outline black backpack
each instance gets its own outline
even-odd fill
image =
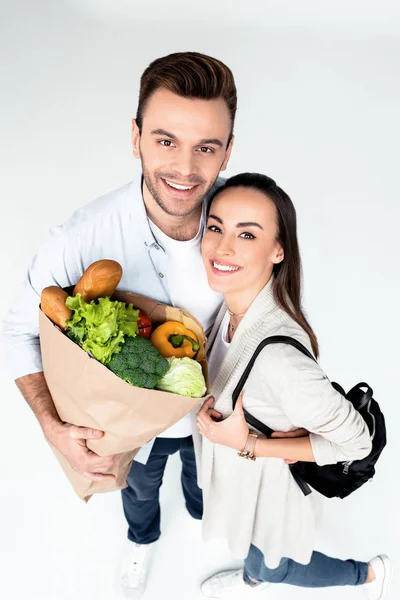
[[[289,466],[291,473],[305,495],[311,494],[310,486],[325,496],[330,498],[335,497],[344,498],[372,479],[375,473],[375,465],[386,444],[386,430],[384,416],[378,404],[373,398],[373,390],[364,382],[357,384],[346,394],[339,384],[332,382],[332,386],[351,402],[356,410],[360,413],[366,422],[370,432],[372,443],[371,453],[365,459],[337,463],[331,465],[319,466],[315,463],[300,461]],[[276,335],[266,338],[259,344],[238,383],[232,395],[233,409],[258,355],[266,345],[281,343],[288,344],[296,348],[306,356],[315,361],[313,356],[298,340],[285,336]],[[264,434],[268,439],[274,431],[244,409],[245,418],[248,424]]]

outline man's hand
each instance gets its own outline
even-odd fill
[[[16,384],[38,419],[46,438],[67,460],[73,469],[87,478],[94,481],[107,480],[115,480],[115,476],[109,473],[118,455],[101,457],[86,447],[86,439],[99,439],[103,436],[104,432],[88,428],[76,426],[61,422],[55,407],[43,372],[39,372],[20,377],[16,380]]]
[[[46,432],[46,437],[49,442],[56,447],[67,460],[73,469],[87,478],[93,481],[115,480],[115,475],[108,473],[113,466],[118,455],[113,455],[105,457],[101,457],[86,447],[86,440],[95,439],[100,439],[104,434],[104,432],[84,427],[79,427],[69,424],[60,423],[49,432]]]
[[[306,437],[310,434],[308,433],[310,432],[305,429],[301,428],[296,430],[287,432],[274,432],[272,433],[271,438],[291,438]],[[284,464],[294,464],[299,461],[286,459]]]

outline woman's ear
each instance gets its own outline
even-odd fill
[[[132,119],[132,142],[133,154],[135,158],[140,158],[140,132],[139,128],[135,119]]]
[[[277,246],[275,249],[272,259],[273,264],[277,264],[281,263],[284,259],[284,251],[281,245],[277,245]]]

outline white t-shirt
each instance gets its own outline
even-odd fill
[[[203,220],[200,224],[198,232],[193,239],[186,241],[178,241],[169,237],[157,227],[154,223],[149,220],[150,227],[156,239],[165,251],[164,258],[165,263],[163,268],[164,282],[173,305],[188,311],[199,320],[207,334],[212,326],[223,300],[222,295],[212,290],[209,286],[201,253],[201,242],[203,226]],[[186,437],[192,434],[191,416],[189,414],[157,437]]]

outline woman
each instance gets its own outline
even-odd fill
[[[294,348],[283,344],[266,347],[259,355],[233,412],[231,395],[260,340],[272,335],[286,335],[296,338],[318,357],[317,338],[301,309],[300,300],[301,265],[296,232],[296,213],[290,198],[268,177],[257,174],[243,174],[230,178],[215,194],[210,205],[202,251],[211,288],[224,294],[225,301],[210,336],[209,363],[212,398],[205,403],[196,417],[202,443],[199,452],[199,476],[204,498],[203,530],[205,539],[225,538],[233,555],[244,559],[244,569],[216,574],[202,584],[204,596],[218,598],[254,597],[272,581],[307,587],[366,584],[364,590],[370,600],[383,600],[386,596],[390,573],[389,559],[383,554],[367,563],[334,559],[313,551],[314,535],[318,515],[319,495],[315,492],[306,497],[292,477],[288,464],[297,461],[314,461],[321,465],[364,458],[371,450],[370,434],[363,419],[347,400],[336,392],[318,365]],[[242,405],[254,416],[277,432],[291,432],[304,427],[303,436],[282,433],[277,439],[249,436],[249,428],[244,418]],[[256,460],[247,460],[237,454],[247,448]]]

